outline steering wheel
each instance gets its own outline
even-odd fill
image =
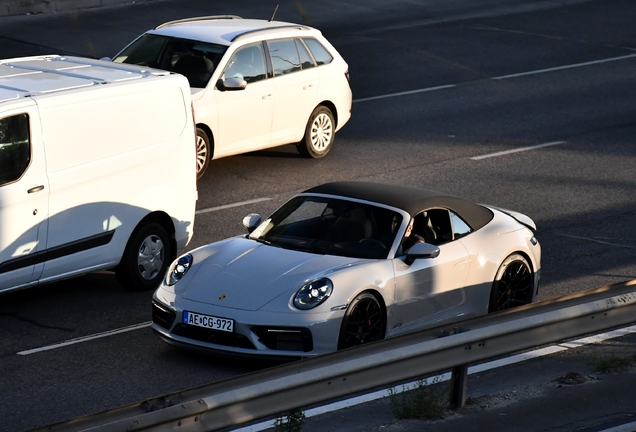
[[[360,240],[359,239],[359,243],[363,243],[366,242],[374,244],[381,247],[382,249],[386,249],[386,246],[380,241],[376,239],[372,238],[364,238]]]

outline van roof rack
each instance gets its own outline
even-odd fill
[[[234,19],[242,19],[242,17],[235,15],[215,15],[211,16],[207,16],[187,18],[178,20],[170,21],[155,27],[155,29],[160,29],[172,25],[181,23],[202,21],[211,20]]]

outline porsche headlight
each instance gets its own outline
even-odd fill
[[[170,266],[166,274],[165,282],[168,286],[172,286],[182,279],[190,268],[193,262],[193,257],[189,254],[185,254],[175,260]]]
[[[332,281],[324,277],[319,279],[308,282],[299,289],[294,296],[293,303],[296,308],[303,310],[311,309],[323,303],[332,293],[333,287]]]

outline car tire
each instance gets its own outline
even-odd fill
[[[209,165],[211,157],[211,150],[210,139],[205,131],[200,128],[196,128],[196,165],[197,179],[199,179],[203,176]]]
[[[305,130],[305,134],[302,140],[296,145],[300,154],[306,157],[310,157],[316,159],[321,158],[327,155],[331,148],[335,137],[335,121],[332,113],[326,106],[318,106],[312,113],[306,126]]]
[[[500,266],[495,277],[491,291],[489,305],[489,313],[495,312],[530,303],[532,299],[534,286],[532,273],[530,264],[521,254],[513,253],[506,258]]]
[[[362,293],[355,298],[350,304],[343,318],[338,343],[338,350],[348,348],[370,342],[381,340],[384,338],[385,328],[385,315],[382,306],[376,297],[370,293]]]
[[[161,225],[155,222],[145,224],[133,233],[127,244],[121,261],[116,270],[116,275],[119,281],[128,291],[143,291],[156,288],[162,280],[171,261],[171,243],[166,231]]]

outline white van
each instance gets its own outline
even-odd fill
[[[135,66],[75,57],[42,56],[0,60],[0,292],[29,287],[102,269],[115,269],[119,280],[127,289],[140,290],[156,287],[179,249],[185,247],[192,237],[196,199],[196,139],[189,85],[184,76]]]

